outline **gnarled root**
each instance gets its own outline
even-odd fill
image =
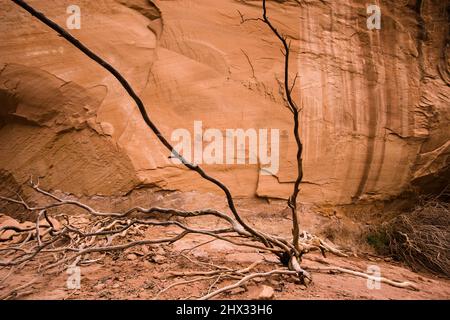
[[[179,281],[160,291],[155,298],[171,288],[199,281],[213,280],[209,290],[200,299],[208,299],[238,287],[254,279],[282,274],[295,276],[301,284],[308,285],[313,280],[310,271],[327,271],[342,272],[369,279],[371,276],[358,271],[335,267],[315,268],[301,266],[301,258],[310,251],[329,252],[341,256],[345,254],[311,234],[303,232],[297,249],[288,240],[259,231],[257,233],[264,236],[270,246],[264,245],[259,238],[235,225],[240,225],[233,217],[221,212],[210,209],[191,211],[153,207],[149,208],[135,207],[124,212],[100,212],[81,202],[62,198],[40,188],[38,184],[31,183],[32,188],[37,192],[51,199],[53,202],[32,207],[22,199],[0,198],[5,201],[18,204],[37,215],[35,222],[26,227],[8,226],[1,226],[0,233],[11,230],[23,237],[20,243],[9,244],[6,241],[0,249],[0,266],[12,267],[11,273],[21,269],[28,262],[41,259],[40,270],[50,272],[60,272],[70,265],[94,263],[103,257],[98,255],[116,251],[123,251],[136,246],[159,244],[168,244],[183,240],[187,236],[193,234],[207,236],[215,240],[223,240],[237,246],[244,246],[269,254],[277,254],[283,267],[270,271],[260,271],[250,274],[248,273],[262,264],[258,260],[243,270],[203,263],[215,269],[208,271],[180,272],[169,272],[170,277],[196,277],[192,279]],[[168,228],[175,228],[179,231],[171,237],[127,241],[127,233],[141,234],[147,228]],[[190,219],[199,218],[210,215],[220,218],[222,226],[215,229],[192,228],[189,224]],[[87,213],[89,217],[81,222],[76,219],[64,215],[64,221],[56,219],[61,216],[59,210],[66,206],[75,206]],[[383,278],[380,281],[398,287],[415,288],[414,284],[397,282]],[[221,282],[230,279],[238,282],[213,291],[212,288]],[[181,217],[181,221],[173,221],[172,217]],[[160,215],[158,219],[154,218],[156,214]],[[131,213],[139,213],[138,217]]]

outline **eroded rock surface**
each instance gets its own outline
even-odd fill
[[[305,174],[301,194],[302,202],[346,204],[354,201],[388,199],[401,193],[413,183],[433,183],[433,178],[448,173],[450,108],[448,45],[448,15],[444,1],[385,1],[381,2],[382,30],[367,30],[366,2],[354,0],[336,1],[269,1],[269,16],[282,32],[292,38],[291,78],[299,75],[295,97],[302,104],[301,133],[305,146],[304,157]],[[238,10],[249,19],[261,16],[260,2],[256,1],[206,0],[149,1],[145,0],[80,0],[82,29],[69,31],[123,73],[143,99],[150,115],[168,138],[176,128],[184,128],[192,132],[194,121],[202,121],[204,128],[280,129],[280,168],[276,175],[260,175],[258,165],[204,165],[206,170],[229,185],[235,195],[286,198],[291,191],[296,174],[294,137],[291,133],[292,117],[284,105],[277,80],[283,76],[283,59],[279,43],[267,26],[257,21],[242,23]],[[32,175],[41,177],[41,183],[48,188],[84,195],[102,194],[106,195],[125,194],[137,186],[144,185],[170,190],[220,192],[195,174],[170,161],[169,154],[145,125],[132,101],[112,76],[13,3],[2,1],[0,7],[3,13],[0,20],[0,167],[22,184]],[[63,26],[68,16],[66,9],[73,1],[33,1],[32,5]]]

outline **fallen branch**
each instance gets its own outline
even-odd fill
[[[15,288],[0,296],[0,300],[10,300],[16,298],[20,295],[21,295],[25,294],[22,292],[21,294],[21,291],[25,289],[34,284],[37,280],[38,279],[34,279],[30,281],[16,288]],[[27,294],[31,293],[31,291],[28,291]]]
[[[378,277],[361,272],[345,268],[339,267],[304,267],[307,269],[312,271],[321,272],[325,272],[344,273],[364,278],[371,280],[377,281],[388,284],[393,287],[409,289],[416,291],[420,290],[419,289],[416,284],[408,281],[400,282],[392,280],[382,277]]]
[[[235,283],[221,288],[202,297],[198,300],[207,300],[212,298],[220,294],[231,290],[237,288],[241,286],[247,282],[255,278],[262,277],[269,277],[273,275],[282,274],[293,275],[297,275],[297,272],[295,271],[280,269],[276,269],[278,270],[273,270],[268,272],[256,273],[251,274],[244,277],[242,279]]]

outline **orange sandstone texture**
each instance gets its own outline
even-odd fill
[[[382,30],[367,30],[366,2],[356,0],[340,1],[272,1],[268,3],[269,16],[281,31],[292,39],[290,79],[299,74],[294,96],[303,108],[301,116],[301,134],[304,144],[304,181],[301,186],[301,201],[312,203],[346,204],[359,200],[382,200],[396,196],[416,183],[430,189],[430,182],[448,175],[450,100],[449,76],[445,48],[448,26],[444,1],[425,1],[422,8],[390,1],[381,2]],[[70,32],[120,71],[130,82],[145,102],[150,116],[169,139],[174,130],[184,128],[192,132],[194,121],[202,121],[204,129],[280,129],[280,167],[275,175],[260,175],[258,164],[204,165],[207,171],[227,184],[235,196],[288,198],[296,176],[295,147],[291,115],[285,105],[276,79],[282,79],[284,58],[278,41],[264,23],[251,20],[241,25],[238,10],[247,18],[261,17],[259,1],[205,0],[148,1],[144,0],[78,0],[77,4],[81,9],[81,29]],[[3,0],[0,7],[0,80],[0,168],[11,174],[20,185],[32,175],[39,176],[44,187],[86,196],[124,194],[141,185],[169,190],[215,192],[221,191],[194,174],[170,161],[169,154],[145,125],[132,101],[112,76],[46,27],[12,3]],[[30,4],[64,27],[68,15],[65,9],[74,2],[67,0],[29,0]]]

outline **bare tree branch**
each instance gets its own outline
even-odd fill
[[[299,245],[299,234],[300,236],[297,208],[297,199],[299,191],[299,187],[303,177],[302,155],[303,147],[299,134],[299,110],[291,95],[291,93],[294,87],[297,76],[295,78],[292,87],[289,86],[289,68],[290,46],[287,41],[285,36],[281,35],[271,22],[267,15],[266,0],[263,0],[263,20],[265,24],[269,26],[274,35],[279,39],[283,46],[284,50],[283,54],[285,58],[284,61],[284,89],[287,101],[293,114],[294,120],[294,124],[293,131],[297,146],[297,153],[296,157],[297,161],[297,172],[298,172],[296,180],[294,184],[294,189],[288,201],[288,205],[291,209],[292,213],[292,221],[293,227],[292,231],[293,237],[293,243],[298,252],[302,251]]]
[[[261,240],[268,247],[272,246],[263,235],[259,233],[252,228],[242,219],[237,210],[230,190],[220,181],[210,176],[199,166],[188,161],[176,151],[168,140],[164,136],[150,118],[142,101],[126,79],[112,66],[96,54],[57,24],[48,18],[43,13],[39,12],[22,0],[11,0],[52,29],[86,55],[112,74],[120,83],[126,91],[135,102],[144,121],[165,147],[189,169],[195,171],[203,178],[211,182],[220,188],[224,192],[227,199],[228,205],[235,218],[245,230]]]

